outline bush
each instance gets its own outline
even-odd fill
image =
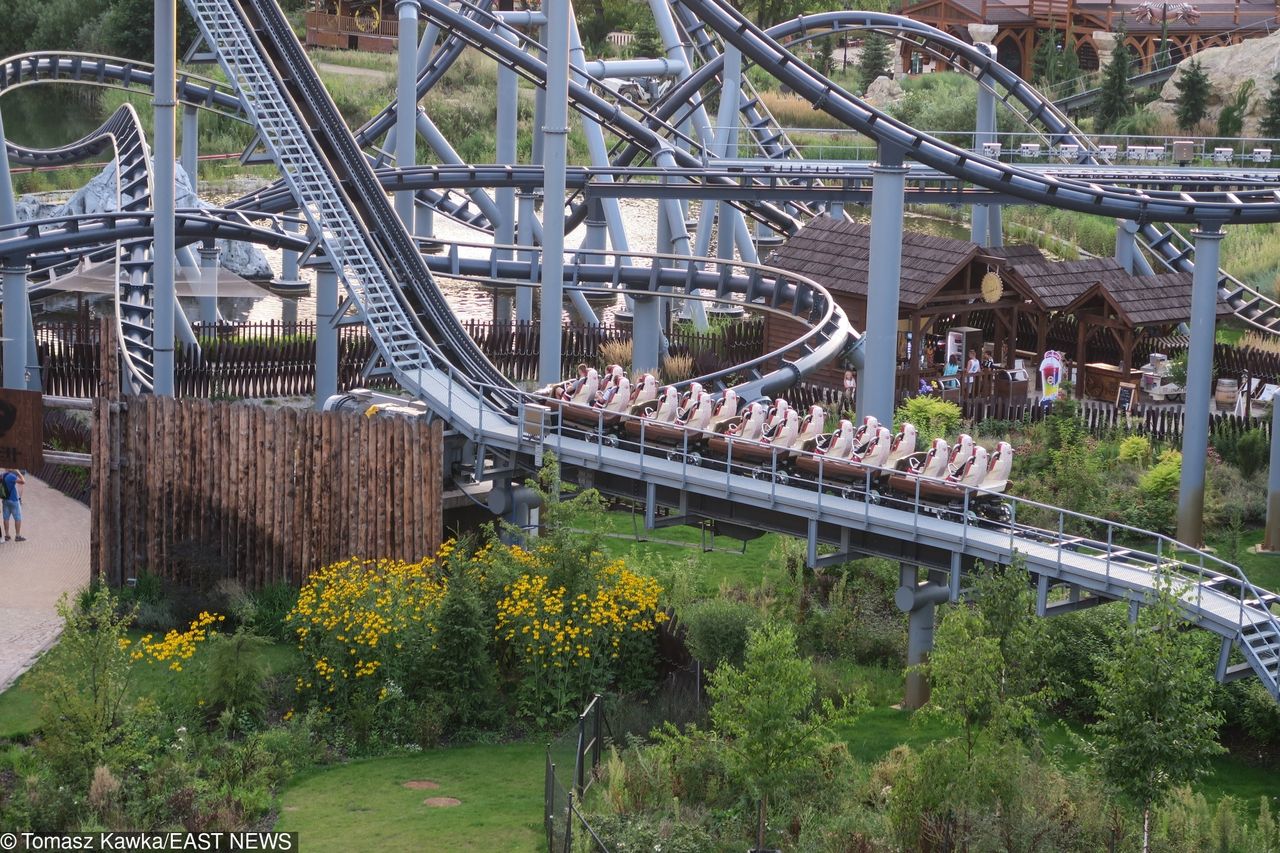
[[[691,653],[707,666],[712,667],[726,661],[736,666],[741,666],[744,659],[747,641],[750,631],[761,623],[761,617],[758,611],[747,603],[723,598],[714,598],[695,605],[685,616],[684,621],[688,631],[687,640]]]
[[[962,420],[962,413],[958,405],[929,396],[921,396],[907,399],[895,413],[895,426],[900,428],[903,423],[910,422],[917,428],[917,448],[927,448],[935,438],[953,438],[959,430]]]
[[[1163,453],[1155,466],[1144,474],[1138,486],[1144,497],[1159,500],[1172,500],[1176,495],[1179,485],[1181,466],[1181,454],[1173,450],[1168,450]]]
[[[264,639],[240,630],[232,635],[215,635],[204,656],[201,694],[205,711],[210,718],[222,719],[226,731],[241,731],[253,727],[262,721],[266,703],[264,684],[267,674],[267,662],[262,652],[269,642]]]
[[[251,594],[252,612],[251,626],[256,633],[279,642],[288,642],[295,639],[293,632],[284,620],[297,603],[299,590],[290,583],[274,583],[263,586]]]
[[[1256,472],[1263,470],[1267,467],[1269,452],[1269,442],[1264,432],[1258,428],[1245,432],[1236,443],[1236,456],[1234,463],[1246,478],[1250,477]]]
[[[1144,468],[1151,463],[1153,453],[1150,439],[1142,435],[1134,435],[1123,439],[1120,443],[1117,457],[1120,462],[1132,464]]]

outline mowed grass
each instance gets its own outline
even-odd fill
[[[542,744],[522,743],[439,749],[415,755],[360,761],[299,776],[285,791],[276,830],[298,832],[300,846],[310,853],[339,853],[359,849],[386,853],[426,851],[541,851],[545,845],[541,818],[545,748]],[[424,805],[425,798],[450,796],[462,802],[446,809]],[[426,779],[440,784],[437,790],[406,789],[404,782]]]
[[[601,527],[590,535],[598,535],[601,549],[611,557],[627,557],[632,554],[657,556],[667,560],[684,560],[694,556],[698,564],[697,577],[698,591],[708,595],[717,593],[723,584],[743,588],[756,588],[776,570],[775,561],[769,559],[781,537],[777,534],[767,534],[745,543],[725,536],[714,536],[698,528],[684,525],[645,531],[643,524],[643,513],[615,512],[607,513]]]
[[[28,737],[38,729],[41,698],[30,687],[30,671],[0,695],[0,740]],[[180,673],[169,670],[168,665],[144,660],[134,664],[130,692],[133,697],[157,697],[182,686],[182,679],[193,678],[195,670],[187,669]],[[270,673],[286,672],[295,666],[300,659],[299,653],[295,646],[273,642],[263,650]],[[129,634],[135,643],[146,633],[159,635],[164,633],[133,630]],[[39,661],[32,673],[42,665]]]

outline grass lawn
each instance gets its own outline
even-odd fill
[[[631,553],[656,555],[669,559],[685,559],[691,555],[696,556],[699,566],[698,591],[708,595],[717,593],[722,583],[745,588],[757,588],[772,566],[769,557],[781,537],[777,534],[766,534],[745,544],[723,536],[713,537],[698,528],[684,525],[646,531],[643,525],[643,513],[609,512],[602,527],[601,547],[610,557],[626,557]],[[717,550],[703,552],[703,548],[713,545]]]
[[[0,696],[0,740],[24,737],[34,732],[37,727],[40,704],[39,696],[26,687],[29,675],[25,675]],[[141,660],[134,665],[132,692],[134,696],[156,696],[171,688],[177,679],[190,677],[191,669],[180,673],[170,671],[166,665]],[[298,659],[297,649],[291,645],[272,643],[263,651],[271,672],[276,673],[289,669]],[[133,630],[128,633],[135,642],[146,633],[162,633]]]
[[[1264,534],[1262,529],[1244,531],[1241,536],[1238,559],[1238,563],[1252,584],[1263,589],[1274,591],[1280,590],[1280,555],[1251,553],[1248,549],[1262,541]],[[1209,544],[1217,549],[1217,554],[1225,559],[1223,538],[1209,535]]]
[[[283,794],[283,811],[275,829],[298,832],[301,847],[311,853],[360,849],[391,853],[398,851],[539,851],[545,846],[541,819],[545,747],[540,744],[520,743],[500,746],[474,746],[435,750],[415,755],[360,761],[299,776]],[[453,797],[462,804],[442,809],[424,805],[424,798]],[[438,790],[407,789],[403,784],[417,779],[438,782]]]

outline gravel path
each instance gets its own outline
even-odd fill
[[[64,593],[73,595],[90,580],[90,515],[87,507],[28,475],[23,492],[24,532],[27,542],[0,542],[0,692],[5,689],[34,663],[38,656],[55,642],[61,629],[61,621],[56,612],[57,602]]]

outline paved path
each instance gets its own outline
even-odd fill
[[[320,62],[315,64],[316,70],[334,74],[365,78],[379,82],[386,82],[394,79],[396,75],[392,72],[375,69]]]
[[[90,571],[90,515],[87,507],[28,475],[23,494],[25,542],[0,542],[0,692],[34,663],[37,657],[55,641],[62,627],[56,611],[57,602],[64,593],[73,594],[88,583]]]

